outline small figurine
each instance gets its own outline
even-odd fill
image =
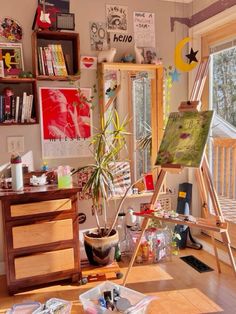
[[[121,58],[121,62],[127,63],[131,63],[135,62],[135,59],[133,55],[131,54],[127,54],[125,55]]]
[[[137,64],[141,64],[144,63],[143,50],[142,48],[138,48],[135,44],[134,50],[135,48],[135,56],[136,62]]]

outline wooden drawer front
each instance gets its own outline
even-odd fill
[[[27,247],[35,245],[39,245],[48,243],[52,243],[58,241],[70,240],[73,239],[73,223],[72,219],[67,219],[63,220],[46,222],[22,226],[17,226],[12,228],[13,242],[13,249]]]
[[[10,206],[11,213],[11,217],[14,217],[23,216],[36,214],[54,212],[68,210],[70,210],[72,206],[71,201],[71,199],[59,199],[55,200],[52,200],[25,204],[13,205]]]
[[[29,277],[49,274],[54,272],[63,271],[74,269],[75,266],[74,261],[74,253],[73,248],[69,248],[71,249],[66,249],[58,251],[47,252],[45,253],[37,254],[30,256],[16,258],[14,261],[15,267],[15,278],[20,279]]]

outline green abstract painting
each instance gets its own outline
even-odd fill
[[[203,111],[201,112],[174,112],[170,114],[167,123],[156,161],[155,165],[177,165],[189,167],[200,167],[211,124],[214,111]]]

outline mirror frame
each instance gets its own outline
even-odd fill
[[[164,121],[163,116],[163,94],[164,76],[164,72],[163,65],[146,64],[124,63],[99,63],[98,66],[98,96],[99,100],[100,112],[101,117],[104,117],[107,105],[104,102],[104,77],[105,71],[110,70],[117,70],[130,72],[130,73],[150,71],[154,71],[155,76],[152,80],[151,84],[152,88],[151,93],[151,117],[152,139],[152,148],[151,161],[152,171],[153,173],[156,158],[158,150],[163,134]],[[108,102],[112,102],[116,97],[119,91],[120,86],[118,86],[113,97]],[[129,93],[128,100],[129,110],[128,108],[130,114],[131,98],[130,90]],[[128,87],[130,89],[130,83]]]

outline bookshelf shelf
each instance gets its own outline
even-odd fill
[[[39,121],[39,114],[37,102],[37,93],[36,78],[26,78],[10,77],[5,78],[1,78],[0,81],[0,126],[30,125],[37,124]],[[4,91],[7,88],[12,91],[12,96],[7,98]]]
[[[32,57],[33,71],[35,76],[37,80],[61,80],[59,81],[78,80],[79,78],[78,74],[79,72],[79,34],[74,32],[45,31],[37,31],[32,32]],[[63,70],[58,76],[58,67],[60,71],[63,67]],[[67,75],[63,75],[63,71],[67,71]],[[49,54],[48,52],[49,47]]]

